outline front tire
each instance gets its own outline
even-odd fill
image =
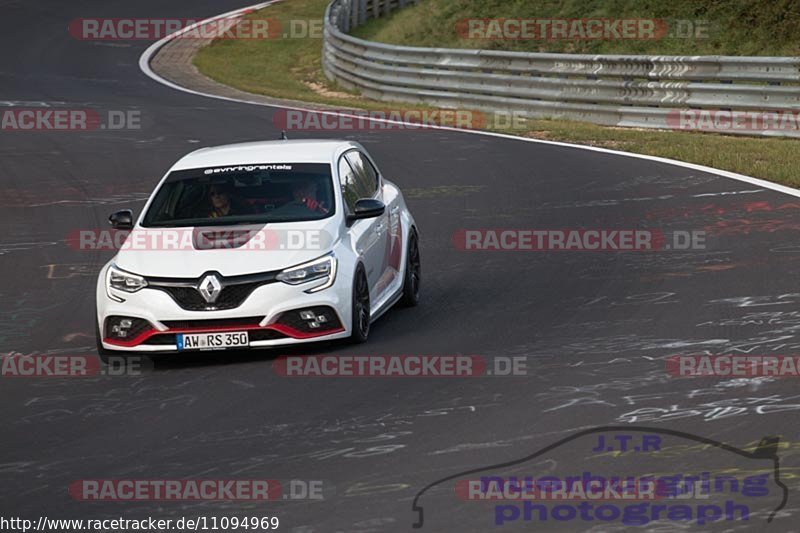
[[[400,304],[405,307],[415,307],[418,303],[421,278],[421,265],[417,233],[413,228],[409,234],[407,256],[402,295]]]
[[[353,283],[352,302],[352,331],[350,339],[354,343],[364,343],[368,338],[370,327],[370,306],[369,287],[365,271],[363,265],[359,264],[357,268]]]

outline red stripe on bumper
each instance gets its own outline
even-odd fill
[[[159,335],[171,335],[176,334],[206,332],[210,333],[219,332],[271,330],[284,334],[291,338],[301,340],[324,336],[342,332],[345,328],[338,328],[326,330],[322,330],[311,333],[303,332],[282,324],[272,324],[265,326],[251,325],[235,326],[170,329],[163,331],[152,329],[144,332],[132,339],[123,341],[115,339],[104,338],[103,342],[117,346],[124,347],[134,347],[139,345],[154,336]]]

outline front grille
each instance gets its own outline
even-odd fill
[[[167,327],[174,330],[202,328],[216,328],[225,327],[248,326],[258,325],[262,321],[264,317],[246,317],[244,318],[216,319],[188,320],[160,321]]]
[[[277,272],[268,272],[261,274],[238,276],[226,278],[220,275],[216,274],[223,287],[214,302],[208,304],[197,289],[201,281],[205,278],[206,274],[196,279],[148,278],[148,287],[166,292],[183,309],[193,311],[227,310],[239,307],[257,287],[276,281]]]
[[[287,338],[287,336],[279,332],[273,330],[265,329],[263,330],[255,330],[249,332],[249,338],[250,342],[272,340],[278,339]]]
[[[166,345],[175,346],[176,342],[175,334],[157,334],[145,340],[142,344],[147,345],[157,345],[162,346]]]
[[[251,283],[247,284],[234,285],[223,287],[219,295],[214,303],[207,303],[196,289],[192,287],[170,287],[164,286],[160,287],[156,286],[154,288],[167,292],[183,309],[193,311],[216,310],[224,310],[233,309],[241,305],[244,301],[261,283]]]

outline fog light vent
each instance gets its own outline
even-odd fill
[[[143,319],[119,316],[109,316],[105,322],[105,328],[106,338],[114,340],[127,340],[135,338],[144,332],[153,329],[149,322]]]

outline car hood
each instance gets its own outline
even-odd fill
[[[279,270],[298,265],[325,255],[334,247],[332,223],[322,224],[316,221],[307,223],[277,224],[250,226],[223,226],[196,228],[149,228],[135,227],[122,245],[114,261],[119,268],[145,277],[198,278],[208,271],[215,271],[225,277]]]

